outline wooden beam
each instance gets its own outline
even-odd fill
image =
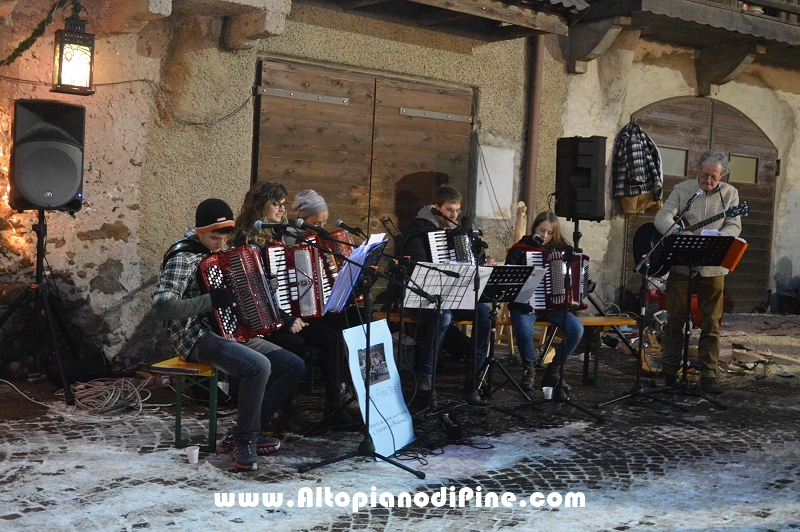
[[[562,17],[492,0],[411,0],[413,2],[484,18],[533,29],[548,33],[566,36],[568,32],[568,25]]]
[[[542,34],[543,32],[533,29],[519,26],[507,25],[492,29],[487,35],[491,41],[498,41],[515,39],[517,38],[530,37]]]
[[[631,16],[618,16],[612,18],[577,24],[571,27],[569,33],[569,50],[567,66],[569,73],[580,74],[587,72],[588,62],[597,58],[611,46],[623,29],[631,26]]]
[[[440,10],[433,10],[428,13],[419,16],[417,20],[418,23],[423,26],[433,26],[461,20],[471,17],[464,13],[438,9]]]
[[[340,3],[341,8],[345,11],[354,10],[363,7],[384,3],[390,0],[346,0]]]
[[[698,88],[697,87],[698,96],[707,96],[711,94],[711,85],[722,85],[736,79],[752,63],[756,56],[766,54],[766,46],[751,42],[749,43],[727,44],[703,48],[697,51],[695,63]]]

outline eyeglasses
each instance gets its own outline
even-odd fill
[[[286,203],[285,201],[283,202],[271,202],[271,205],[277,209],[278,210],[285,210],[286,208]]]
[[[461,213],[463,211],[460,209],[455,209],[449,208],[447,209],[443,209],[442,213],[443,212],[449,214],[453,214],[457,215]]]

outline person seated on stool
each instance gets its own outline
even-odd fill
[[[698,173],[696,179],[688,179],[676,185],[662,208],[655,216],[654,225],[662,234],[672,227],[674,219],[692,197],[696,197],[684,218],[684,222],[689,226],[724,212],[740,202],[737,188],[721,180],[730,174],[730,164],[725,153],[709,149],[701,155],[696,166]],[[720,266],[700,266],[694,279],[694,289],[697,297],[701,319],[701,330],[698,348],[699,367],[701,372],[701,391],[716,394],[723,393],[716,380],[719,354],[719,322],[723,313],[724,280],[729,270]],[[687,295],[689,279],[688,266],[672,266],[667,283],[666,308],[668,317],[663,336],[664,353],[662,361],[665,382],[669,387],[677,382],[677,373],[681,364],[687,308]],[[704,230],[716,230],[719,236],[738,236],[741,231],[741,218],[724,216],[721,220],[706,225],[693,234],[700,234]]]
[[[318,319],[301,319],[281,310],[281,315],[290,325],[269,335],[270,341],[289,349],[294,349],[300,338],[302,350],[296,354],[304,355],[307,347],[318,348],[324,365],[322,372],[325,390],[324,415],[336,414],[332,421],[337,428],[356,428],[357,423],[346,410],[338,408],[348,402],[347,387],[348,378],[346,369],[347,349],[341,331],[333,330]],[[245,197],[242,208],[236,219],[232,241],[235,245],[254,244],[262,247],[275,244],[286,245],[284,231],[267,229],[259,231],[253,226],[257,220],[279,224],[285,222],[287,191],[283,185],[266,181],[260,181],[251,186]],[[293,431],[302,433],[311,428],[300,415],[296,399],[291,397],[284,410],[285,424]],[[328,210],[321,197],[316,196],[322,203],[316,205]]]
[[[222,442],[232,448],[232,456],[237,470],[257,470],[257,456],[277,450],[281,444],[278,440],[261,434],[268,426],[274,414],[295,389],[305,373],[305,366],[302,359],[286,350],[259,337],[240,343],[222,337],[213,330],[209,314],[215,308],[231,306],[234,301],[233,293],[219,287],[206,294],[202,293],[197,273],[200,261],[211,253],[221,252],[234,226],[232,211],[223,200],[212,198],[201,202],[196,210],[195,227],[187,229],[181,241],[189,245],[183,249],[167,254],[153,298],[155,319],[165,322],[176,351],[183,360],[207,364],[233,377],[241,378],[238,395],[238,413],[236,430]]]
[[[562,331],[562,340],[551,363],[548,365],[542,380],[542,386],[554,387],[554,397],[565,399],[570,389],[569,385],[562,381],[562,386],[558,387],[560,367],[576,349],[583,335],[584,327],[577,317],[568,311],[565,315],[563,310],[547,310],[539,309],[535,311],[529,303],[513,303],[508,303],[515,338],[523,364],[522,388],[528,391],[533,390],[535,371],[535,351],[533,343],[533,330],[536,319],[540,319],[552,323]],[[562,235],[558,218],[553,212],[541,212],[533,219],[531,234],[523,236],[508,252],[505,265],[526,265],[526,252],[535,249],[560,249],[571,247],[569,242]]]
[[[427,234],[434,231],[449,230],[455,227],[454,223],[461,210],[462,195],[455,187],[443,185],[435,191],[432,205],[421,207],[404,241],[403,254],[410,257],[414,262],[432,262],[432,256]],[[442,310],[441,318],[438,324],[438,332],[435,324],[438,312],[434,309],[406,309],[406,313],[417,321],[428,324],[417,363],[417,372],[420,383],[418,388],[423,395],[434,393],[432,379],[435,354],[440,351],[446,331],[453,321],[472,321],[475,317],[475,311],[471,309]],[[491,323],[489,306],[480,302],[477,306],[478,314],[478,321],[473,328],[473,334],[477,334],[478,345],[474,354],[476,362],[476,370],[481,368],[487,355]],[[473,379],[468,370],[465,385],[471,393]],[[438,210],[443,215],[433,214],[431,208]],[[434,339],[438,333],[438,343],[434,346]],[[491,265],[491,259],[487,258],[487,264]]]

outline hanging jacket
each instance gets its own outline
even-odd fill
[[[657,147],[648,135],[636,124],[631,122],[619,132],[615,141],[612,163],[613,197],[621,197],[636,196],[646,193],[652,192],[654,200],[661,201],[663,186],[663,175],[660,155]]]

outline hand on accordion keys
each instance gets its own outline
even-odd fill
[[[234,306],[236,305],[234,296],[232,292],[223,288],[214,288],[209,293],[212,303],[212,307],[216,309],[218,308]]]

